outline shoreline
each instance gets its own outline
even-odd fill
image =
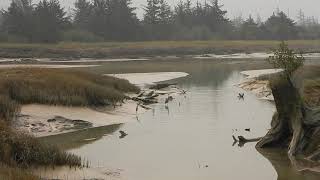
[[[61,57],[55,58],[37,58],[33,57],[29,58],[21,58],[17,57],[7,58],[0,58],[0,68],[8,68],[16,66],[30,66],[35,67],[40,66],[38,67],[45,66],[53,66],[60,63],[67,68],[70,66],[76,66],[70,64],[80,63],[95,63],[118,62],[126,62],[137,61],[137,62],[161,60],[186,60],[186,58],[194,59],[211,60],[209,59],[216,60],[240,60],[244,59],[249,60],[249,59],[258,60],[263,60],[267,58],[273,54],[263,51],[258,51],[256,52],[245,52],[233,53],[228,52],[223,54],[205,53],[199,54],[200,53],[194,54],[176,55],[160,56],[156,55],[152,56],[136,56],[132,57],[128,56],[122,57],[91,57],[87,58],[77,57],[65,58]],[[303,54],[306,59],[311,60],[320,58],[320,53],[316,52],[314,53],[305,53]],[[89,65],[92,66],[100,66],[98,65]],[[84,65],[76,65],[79,66],[86,66]],[[71,65],[65,65],[69,64]]]
[[[209,54],[217,54],[219,55],[241,53],[252,53],[269,51],[274,48],[279,44],[279,41],[271,40],[257,40],[253,41],[235,40],[218,40],[214,41],[149,41],[127,42],[113,42],[91,43],[69,42],[63,42],[55,44],[34,44],[12,43],[0,43],[0,57],[5,58],[126,58],[167,56],[179,56]],[[292,49],[309,53],[319,52],[320,46],[320,40],[289,40],[287,42]]]
[[[159,82],[176,79],[188,76],[189,74],[181,72],[160,73],[147,73],[121,74],[122,78],[141,87],[143,87],[142,91],[145,95],[134,95],[132,94],[128,95],[132,100],[127,100],[123,103],[114,107],[101,107],[97,108],[83,107],[71,107],[35,104],[23,105],[20,113],[14,122],[13,127],[21,131],[32,135],[36,137],[44,137],[64,134],[82,130],[95,128],[131,122],[136,121],[137,115],[143,114],[150,109],[149,105],[144,105],[137,101],[150,98],[148,94],[152,93],[152,104],[159,103],[163,103],[167,96],[177,96],[182,92],[177,86],[170,86],[164,89],[158,90],[151,90],[145,86]]]
[[[272,94],[272,91],[269,86],[269,80],[268,80],[271,75],[279,73],[283,71],[282,69],[263,69],[259,70],[249,70],[240,72],[240,74],[242,74],[246,76],[246,77],[243,82],[238,83],[236,86],[246,91],[248,91],[256,95],[259,99],[263,100],[274,101],[274,98]]]

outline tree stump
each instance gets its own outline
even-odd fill
[[[313,109],[306,106],[303,100],[303,97],[298,89],[294,84],[292,80],[283,76],[280,76],[271,81],[271,87],[274,98],[277,111],[272,118],[271,128],[265,136],[257,143],[256,147],[259,148],[278,147],[283,148],[288,148],[288,152],[289,156],[293,156],[302,155],[316,161],[320,161],[320,108],[315,108]]]

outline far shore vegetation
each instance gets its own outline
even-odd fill
[[[144,13],[142,18],[137,17],[131,0],[74,0],[74,7],[68,10],[62,7],[59,0],[42,0],[38,1],[28,0],[12,0],[10,6],[0,12],[0,58],[7,58],[124,58],[135,58],[149,56],[179,56],[201,54],[220,54],[265,52],[276,47],[279,41],[287,41],[291,48],[305,52],[319,52],[320,46],[320,24],[316,18],[306,16],[301,9],[297,14],[297,18],[290,17],[284,12],[278,9],[263,21],[260,17],[236,17],[232,19],[227,17],[228,10],[217,0],[210,0],[203,3],[187,0],[181,0],[174,6],[170,6],[166,0],[149,0],[143,5]]]
[[[209,0],[202,3],[189,0],[180,0],[174,7],[170,6],[166,0],[147,0],[143,7],[144,11],[143,18],[139,19],[135,12],[136,7],[132,7],[132,0],[74,0],[74,6],[69,11],[62,7],[59,0],[11,0],[10,7],[0,10],[0,58],[55,58],[60,59],[83,58],[136,58],[152,56],[178,56],[193,55],[266,52],[278,46],[279,41],[285,41],[289,46],[283,46],[284,50],[293,49],[297,52],[320,52],[320,24],[315,17],[307,17],[302,10],[297,12],[298,17],[294,19],[283,11],[278,9],[263,21],[259,16],[227,18],[228,12],[218,0]],[[127,97],[126,93],[138,93],[140,89],[128,81],[81,71],[54,69],[20,68],[0,69],[0,179],[16,179],[27,180],[38,179],[27,171],[29,167],[46,166],[52,167],[59,166],[81,167],[83,163],[81,157],[62,151],[54,146],[50,146],[31,136],[14,130],[11,125],[19,113],[22,105],[33,103],[51,105],[92,107],[116,105],[123,102]],[[302,70],[304,79],[304,100],[312,107],[318,107],[320,103],[320,66],[304,66]]]
[[[5,58],[51,58],[66,59],[89,58],[136,58],[143,57],[166,56],[183,56],[188,55],[217,54],[247,53],[264,52],[268,52],[277,47],[280,41],[272,40],[252,40],[248,41],[238,40],[208,40],[206,41],[154,41],[132,42],[98,42],[94,43],[78,42],[62,42],[50,44],[44,43],[0,43],[0,57]],[[286,42],[290,48],[294,49],[298,52],[302,51],[306,53],[316,53],[320,51],[320,40],[290,40]]]
[[[114,105],[123,101],[126,97],[125,93],[136,93],[140,89],[125,80],[118,79],[113,77],[98,75],[85,72],[55,69],[18,68],[10,69],[0,70],[0,151],[0,178],[36,179],[22,169],[40,166],[56,166],[63,165],[80,167],[83,163],[80,157],[61,151],[56,147],[41,143],[38,139],[23,133],[15,131],[10,125],[20,112],[20,106],[24,104],[30,104],[35,103],[42,104],[72,106],[103,106]]]
[[[316,17],[309,17],[304,14],[303,10],[293,13],[296,16],[292,17],[285,13],[286,10],[277,9],[264,20],[259,15],[244,17],[241,16],[232,18],[227,17],[228,9],[227,10],[219,0],[209,0],[202,3],[197,1],[185,0],[178,1],[175,6],[170,6],[167,0],[148,0],[143,6],[144,13],[142,18],[138,18],[135,12],[137,8],[132,5],[132,0],[73,0],[75,5],[68,10],[61,6],[60,0],[42,0],[38,1],[28,0],[12,0],[10,5],[7,9],[3,9],[0,14],[0,41],[5,42],[46,43],[55,43],[64,41],[79,42],[149,41],[168,40],[178,41],[181,40],[312,40],[320,38],[320,25]]]

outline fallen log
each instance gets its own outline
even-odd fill
[[[255,142],[257,142],[261,140],[262,138],[263,137],[256,138],[248,139],[242,136],[238,136],[238,140],[234,135],[232,137],[234,141],[233,145],[235,145],[237,142],[239,147],[243,147],[246,143]]]
[[[160,84],[157,84],[150,87],[149,89],[158,90],[160,90],[168,87],[173,85],[177,85],[177,83],[164,83]]]
[[[141,102],[146,105],[153,104],[155,104],[159,102],[155,99],[142,98],[136,97],[132,97],[134,98],[130,98],[134,101]]]

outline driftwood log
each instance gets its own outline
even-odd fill
[[[271,88],[275,101],[277,111],[272,118],[271,128],[265,136],[257,143],[256,147],[261,148],[276,147],[287,148],[289,156],[294,156],[301,155],[315,161],[320,161],[320,108],[310,108],[304,103],[302,94],[299,90],[298,83],[291,79],[280,76],[271,81]]]
[[[238,136],[238,140],[235,136],[232,136],[233,140],[234,140],[233,145],[237,144],[237,142],[239,147],[243,147],[246,143],[255,142],[257,142],[261,140],[262,138],[263,137],[249,139],[242,136]]]
[[[160,90],[168,87],[173,85],[177,85],[177,83],[160,83],[162,84],[157,84],[150,87],[149,89],[156,90]]]

